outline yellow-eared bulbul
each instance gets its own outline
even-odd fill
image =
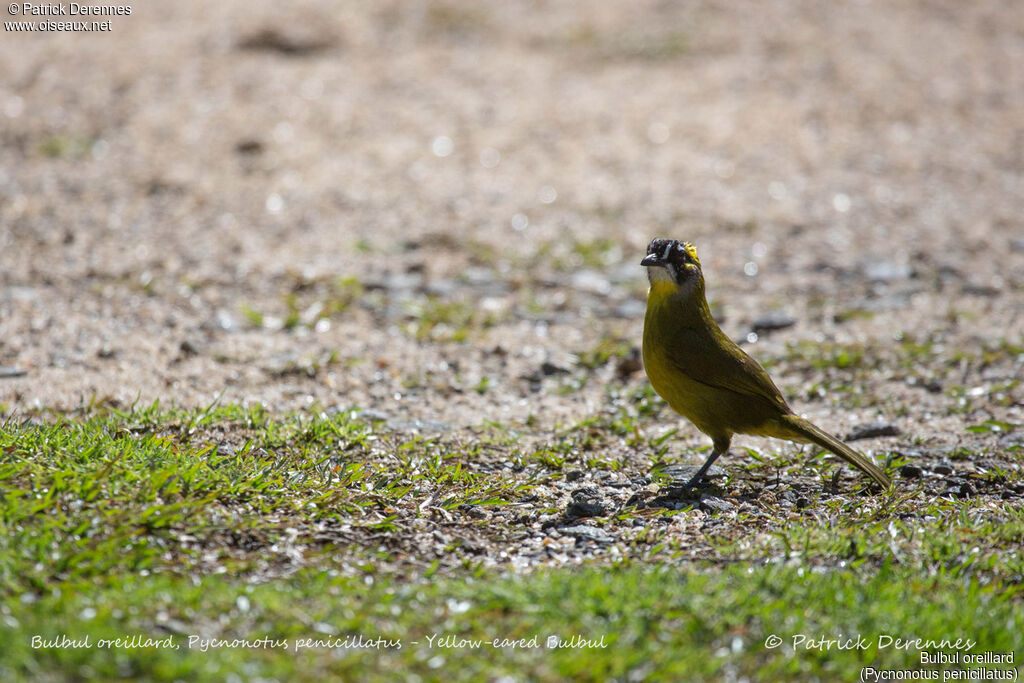
[[[804,443],[812,443],[837,455],[886,488],[890,487],[890,479],[878,466],[833,436],[793,412],[765,370],[724,334],[710,313],[701,266],[694,245],[670,239],[653,239],[641,264],[646,267],[650,283],[643,333],[643,363],[652,386],[669,405],[713,440],[713,451],[684,489],[689,489],[698,483],[714,461],[728,450],[733,434],[743,434],[774,437]]]

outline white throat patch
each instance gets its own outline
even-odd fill
[[[652,284],[659,281],[662,281],[675,283],[674,273],[669,270],[674,270],[670,263],[667,267],[657,266],[647,266],[647,270],[649,279]]]

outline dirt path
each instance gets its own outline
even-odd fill
[[[907,442],[995,444],[1000,435],[964,431],[987,420],[1023,424],[1021,373],[1024,318],[1024,15],[999,2],[711,3],[680,9],[670,4],[398,3],[308,3],[284,13],[278,3],[137,3],[105,33],[3,33],[0,52],[0,362],[0,408],[7,413],[153,401],[190,406],[221,399],[291,410],[316,405],[362,408],[425,427],[572,423],[607,406],[609,391],[641,390],[645,379],[628,355],[640,338],[645,283],[638,262],[647,240],[656,235],[691,239],[701,251],[716,308],[735,337],[762,330],[750,352],[768,363],[795,405],[839,432],[875,419],[899,425]],[[769,333],[756,322],[768,314],[795,324]],[[682,437],[702,442],[688,426]]]

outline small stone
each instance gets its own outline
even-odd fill
[[[913,272],[908,265],[895,263],[882,260],[874,260],[863,264],[863,271],[868,280],[875,282],[885,282],[910,278]]]
[[[994,297],[999,295],[1001,291],[998,287],[981,283],[969,282],[962,287],[962,293],[968,295],[984,297]]]
[[[788,328],[796,324],[796,319],[792,316],[780,311],[774,311],[757,318],[752,324],[752,331],[756,334],[760,335],[769,332]]]
[[[708,495],[702,495],[700,502],[700,507],[707,512],[713,512],[724,513],[732,511],[735,506],[731,503],[720,498]]]
[[[908,464],[902,466],[899,470],[901,477],[909,479],[917,479],[923,477],[923,471],[921,467],[914,465]]]
[[[476,505],[466,504],[462,504],[458,509],[471,517],[478,519],[486,519],[488,516],[487,511]]]
[[[612,543],[614,539],[604,531],[599,528],[581,525],[576,526],[562,527],[557,530],[564,535],[573,536],[579,542],[584,542],[588,541],[603,545],[607,545]]]
[[[599,517],[608,514],[608,509],[600,502],[584,500],[574,500],[569,506],[566,512],[566,516],[575,519],[591,517]]]
[[[0,298],[15,301],[31,301],[36,299],[38,295],[36,288],[26,286],[8,286],[0,289]]]
[[[636,492],[625,503],[624,507],[635,507],[639,508],[644,507],[648,494],[647,492]]]
[[[643,369],[640,349],[634,345],[626,355],[618,358],[615,370],[617,377],[624,380]]]
[[[898,426],[888,423],[876,422],[857,425],[851,430],[846,437],[845,441],[853,441],[870,438],[883,437],[898,436],[903,433]]]
[[[565,476],[566,481],[571,483],[577,481],[585,476],[581,470],[572,470],[567,472]]]
[[[326,33],[316,34],[299,30],[283,30],[277,26],[268,25],[242,38],[238,43],[238,48],[247,51],[263,51],[296,57],[304,56],[322,51],[334,46],[338,39],[334,36]]]
[[[567,374],[571,371],[561,366],[555,364],[549,361],[544,361],[540,367],[540,371],[543,376],[550,376],[558,374]]]
[[[262,153],[264,150],[264,146],[262,142],[255,138],[244,138],[236,142],[235,151],[240,154],[247,155],[254,155]]]
[[[976,492],[973,486],[969,482],[964,482],[955,487],[951,491],[955,497],[962,499],[970,498],[976,495]]]
[[[903,292],[898,292],[887,294],[864,300],[861,301],[860,307],[866,311],[876,313],[904,309],[910,305],[910,298],[908,294]]]
[[[581,291],[595,294],[606,295],[611,291],[612,286],[610,282],[604,275],[597,271],[589,269],[584,269],[575,272],[571,278],[571,284],[574,289]]]
[[[393,419],[387,421],[386,425],[388,429],[398,432],[425,433],[431,433],[433,434],[450,431],[452,427],[445,423],[435,420],[407,419]]]
[[[202,326],[204,329],[229,332],[235,331],[239,325],[232,314],[225,310],[217,310],[212,319],[204,322]]]
[[[619,318],[632,319],[642,317],[645,311],[645,303],[634,299],[626,299],[615,308],[614,315]]]
[[[943,476],[947,476],[953,474],[954,470],[953,467],[948,464],[940,464],[932,467],[932,471],[936,474]]]
[[[15,367],[5,366],[0,366],[0,379],[15,378],[22,377],[27,375],[27,370]]]
[[[1011,448],[1017,446],[1024,446],[1024,431],[1015,431],[1002,435],[997,442],[999,448]]]
[[[200,342],[190,339],[185,339],[179,344],[179,349],[184,356],[194,356],[199,354],[201,349],[202,344]]]
[[[425,293],[440,297],[447,297],[452,296],[456,289],[456,283],[452,280],[444,279],[434,280],[426,284],[424,288]]]
[[[270,357],[265,360],[262,365],[263,371],[272,376],[281,377],[296,375],[306,375],[311,377],[315,375],[315,371],[312,365],[308,360],[290,352],[283,352]]]

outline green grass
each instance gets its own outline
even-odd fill
[[[0,433],[0,506],[0,579],[13,591],[43,591],[55,582],[92,578],[105,573],[197,568],[214,557],[226,567],[251,569],[253,554],[282,541],[295,529],[344,524],[358,531],[386,524],[394,508],[430,490],[433,505],[443,508],[507,500],[521,483],[495,482],[448,457],[440,444],[423,438],[397,445],[382,463],[371,457],[372,445],[381,439],[348,412],[272,419],[264,411],[228,407],[192,413],[162,412],[154,408],[45,425],[7,423]]]
[[[714,679],[729,673],[767,679],[816,677],[850,680],[868,665],[878,668],[918,668],[919,648],[896,648],[895,639],[968,639],[977,643],[970,651],[1020,652],[1024,644],[1024,611],[998,591],[946,575],[926,576],[887,566],[877,573],[848,569],[817,575],[799,567],[744,565],[685,570],[624,565],[615,568],[544,572],[526,576],[411,581],[372,581],[332,576],[330,570],[305,570],[284,579],[254,585],[225,577],[121,576],[81,585],[71,584],[32,603],[9,602],[2,613],[7,635],[0,643],[0,674],[7,680],[53,677],[221,680],[232,674],[248,679],[309,680],[322,676],[384,680],[401,672],[408,678],[474,680],[506,675],[544,680],[625,680],[645,675],[654,680]],[[100,639],[150,637],[179,649],[98,647]],[[809,649],[796,636],[816,639],[863,638],[864,649]],[[31,648],[34,634],[48,641],[62,637],[91,638],[91,648]],[[551,636],[582,645],[575,648],[552,648]],[[350,647],[360,639],[382,643],[380,647]],[[520,641],[518,647],[493,647],[494,640]],[[778,649],[764,646],[773,634],[783,641]],[[465,642],[462,647],[441,646],[446,637]]]
[[[75,135],[60,134],[47,137],[39,142],[37,149],[44,156],[53,158],[72,157],[81,157],[86,155],[92,148],[95,141],[87,137]]]
[[[613,547],[582,552],[555,532],[544,543],[583,562],[563,561],[516,575],[504,557],[547,516],[566,510],[561,486],[570,467],[592,476],[644,473],[668,454],[676,430],[654,431],[662,407],[650,391],[619,388],[598,415],[549,433],[524,433],[505,425],[485,425],[473,433],[437,438],[398,435],[352,411],[283,415],[230,405],[185,412],[152,406],[119,411],[93,407],[76,416],[49,415],[45,421],[7,419],[0,437],[0,680],[239,680],[418,679],[634,680],[856,678],[862,667],[918,668],[918,648],[879,647],[879,638],[971,639],[974,651],[1021,652],[1024,511],[989,492],[1021,475],[1011,467],[973,481],[980,494],[960,501],[915,483],[875,497],[830,490],[834,465],[826,459],[765,457],[727,463],[734,513],[627,507],[586,523],[615,536]],[[799,512],[766,489],[780,471],[804,473],[783,485],[808,498]],[[817,640],[862,637],[865,649],[807,648],[792,640],[801,635]],[[593,647],[549,648],[549,637],[590,639]],[[133,637],[154,639],[148,647],[119,647],[100,640]],[[359,637],[392,641],[389,648],[341,647]],[[41,643],[63,638],[90,640],[89,647],[52,647]],[[444,637],[483,642],[477,647],[442,647]],[[209,648],[210,639],[251,643]],[[520,641],[519,646],[491,647],[492,640]],[[755,505],[744,505],[745,490],[756,490]],[[783,640],[778,649],[764,646],[773,634]],[[297,641],[331,641],[296,650]]]

